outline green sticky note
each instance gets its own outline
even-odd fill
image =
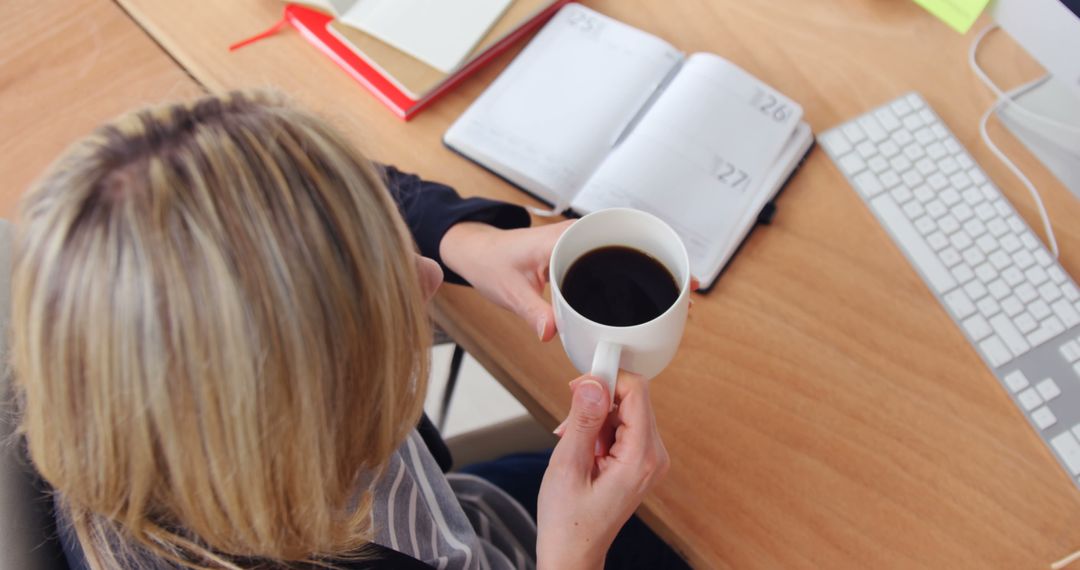
[[[958,32],[963,34],[967,32],[987,5],[989,0],[915,0],[915,2],[943,21]]]

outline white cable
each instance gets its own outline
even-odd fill
[[[985,36],[999,27],[997,24],[991,24],[982,30],[973,41],[968,54],[969,64],[976,75],[999,99],[1004,100],[1012,109],[1033,120],[1067,132],[1080,134],[1080,126],[1071,125],[1034,112],[1016,102],[1011,96],[998,87],[978,63],[976,58],[977,50]],[[1049,74],[1040,81],[1049,80]]]
[[[990,137],[987,130],[987,124],[990,117],[999,107],[1008,104],[1019,110],[1023,110],[1024,114],[1048,124],[1066,128],[1071,127],[1027,110],[1013,101],[1014,93],[1021,92],[1047,80],[1047,76],[1021,86],[1006,93],[1000,90],[978,65],[976,58],[978,48],[985,35],[998,26],[991,25],[979,33],[973,42],[969,51],[969,63],[975,72],[991,89],[997,97],[994,104],[985,112],[981,119],[979,127],[980,134],[984,142],[991,151],[1021,182],[1027,189],[1032,196],[1037,206],[1045,231],[1049,247],[1056,260],[1059,256],[1059,250],[1047,212],[1038,191],[1028,178],[997,146]]]

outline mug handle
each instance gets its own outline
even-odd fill
[[[614,404],[615,389],[622,349],[621,345],[607,341],[602,340],[598,342],[595,352],[590,373],[591,375],[604,381],[607,386],[612,405]]]

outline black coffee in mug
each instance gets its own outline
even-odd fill
[[[587,319],[605,325],[622,327],[643,324],[661,315],[674,304],[679,295],[679,288],[675,279],[665,266],[647,254],[632,248],[619,246],[608,246],[589,251],[574,261],[566,273],[560,288],[563,296],[570,306]]]

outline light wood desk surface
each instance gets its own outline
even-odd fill
[[[671,368],[652,384],[656,413],[674,463],[668,478],[645,503],[641,514],[700,568],[1040,568],[1080,546],[1080,495],[899,251],[820,150],[816,150],[781,198],[775,223],[753,235],[713,292],[697,297],[682,348]],[[1029,197],[979,141],[976,120],[992,99],[965,66],[965,51],[972,37],[956,35],[910,2],[871,0],[776,0],[772,2],[597,0],[586,4],[666,39],[685,50],[718,52],[801,102],[816,133],[913,89],[923,94],[1035,229],[1040,227]],[[134,19],[207,90],[276,86],[336,123],[375,158],[453,185],[463,193],[529,204],[529,198],[441,147],[440,135],[511,59],[507,54],[410,123],[402,123],[295,33],[284,33],[230,55],[225,46],[269,26],[281,16],[277,0],[202,2],[118,0]],[[527,326],[463,288],[446,286],[436,302],[436,318],[541,420],[552,428],[568,409],[567,381],[576,376],[557,342],[541,346]],[[1034,177],[1056,224],[1065,269],[1080,277],[1080,205],[998,127],[991,131]],[[1037,75],[1037,69],[1009,38],[998,36],[987,41],[986,60],[994,76],[1008,86]]]
[[[173,61],[115,4],[106,0],[6,0],[0,4],[0,218],[13,219],[17,201],[26,188],[67,145],[102,122],[134,107],[158,101],[197,96],[202,88]]]

